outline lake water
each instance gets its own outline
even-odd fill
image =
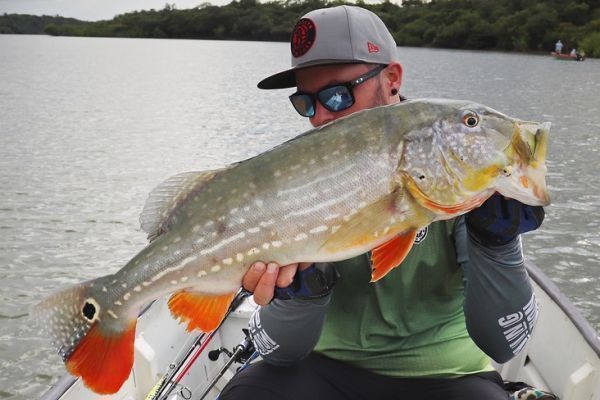
[[[292,90],[260,91],[254,86],[263,77],[288,66],[288,43],[82,38],[0,35],[0,399],[30,399],[38,396],[65,373],[59,358],[27,319],[29,307],[57,288],[116,271],[145,244],[145,234],[139,230],[138,215],[150,190],[167,177],[180,172],[222,166],[266,150],[309,128],[307,121],[295,114],[286,97]],[[472,99],[522,119],[552,121],[548,179],[553,201],[541,230],[524,237],[526,254],[551,277],[598,331],[600,327],[600,218],[600,176],[598,172],[600,141],[600,60],[587,60],[583,63],[563,62],[544,56],[406,48],[398,48],[406,78],[401,92],[408,97],[439,97]]]

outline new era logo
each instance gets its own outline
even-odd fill
[[[368,52],[371,53],[375,53],[379,52],[379,47],[376,45],[370,42],[367,42]]]

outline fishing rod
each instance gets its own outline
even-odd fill
[[[202,353],[216,333],[230,314],[240,306],[245,298],[252,294],[242,288],[236,295],[224,317],[223,320],[215,330],[208,334],[204,333],[198,335],[191,345],[183,355],[179,357],[179,360],[169,365],[169,369],[162,378],[157,386],[147,395],[146,400],[166,400],[167,398],[177,386],[183,377],[189,370],[198,357]],[[202,340],[206,337],[206,340]]]
[[[244,340],[234,348],[233,353],[228,352],[227,350],[222,348],[209,353],[209,358],[212,361],[216,361],[220,353],[223,352],[230,356],[229,360],[223,366],[215,377],[211,381],[197,400],[203,400],[208,395],[210,391],[234,362],[239,362],[243,364],[237,372],[241,371],[253,359],[259,354],[255,350],[254,346],[247,329],[243,329],[245,336]]]

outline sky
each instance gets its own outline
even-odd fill
[[[91,21],[106,19],[112,19],[115,15],[137,10],[162,9],[166,3],[175,4],[177,9],[181,9],[192,8],[206,2],[206,0],[0,0],[0,14],[9,13],[13,13],[39,15],[49,15],[53,16],[57,15]],[[230,3],[231,0],[210,0],[210,3],[217,5],[224,5]]]

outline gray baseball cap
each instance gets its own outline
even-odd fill
[[[287,88],[296,86],[295,70],[321,65],[348,63],[364,63],[387,64],[397,59],[397,46],[392,36],[385,25],[377,15],[370,11],[360,7],[344,5],[330,8],[317,9],[306,14],[296,23],[290,40],[292,68],[267,77],[258,83],[258,87],[262,89],[272,89]]]

